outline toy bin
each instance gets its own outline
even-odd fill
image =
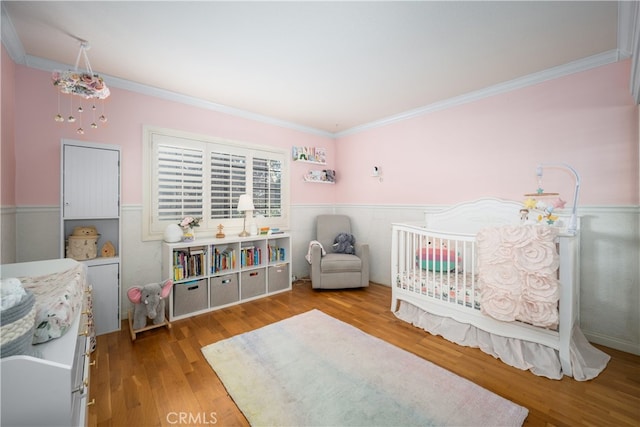
[[[265,270],[260,269],[258,270],[254,270],[246,271],[241,273],[241,298],[244,299],[253,297],[265,294],[266,288],[266,279]]]
[[[238,278],[237,274],[232,274],[210,278],[210,307],[217,307],[239,301],[239,293]]]
[[[289,286],[289,264],[281,264],[268,267],[268,291],[271,292],[287,289]]]
[[[174,306],[173,311],[175,316],[179,316],[203,310],[208,308],[207,287],[207,283],[206,279],[200,280],[174,284],[173,290],[174,294],[174,298],[173,300]]]

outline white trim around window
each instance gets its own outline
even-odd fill
[[[202,218],[200,225],[196,230],[197,236],[212,237],[218,232],[218,226],[223,225],[223,234],[232,235],[242,232],[244,215],[236,210],[239,195],[247,193],[252,196],[255,208],[253,219],[258,227],[288,229],[290,214],[289,189],[289,165],[288,150],[167,129],[145,126],[143,132],[143,240],[161,240],[167,225],[177,223],[186,216]]]

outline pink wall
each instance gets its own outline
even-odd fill
[[[575,167],[582,176],[581,204],[603,205],[618,204],[638,204],[638,111],[629,94],[630,61],[620,62],[463,105],[333,140],[328,138],[185,105],[114,88],[106,104],[107,126],[96,130],[87,129],[84,136],[76,135],[74,125],[54,123],[58,97],[50,81],[49,73],[13,64],[3,50],[2,87],[2,205],[57,205],[59,201],[60,139],[65,138],[121,145],[123,152],[123,204],[142,204],[142,136],[143,124],[289,149],[293,146],[321,146],[327,149],[327,167],[337,169],[338,184],[334,186],[303,183],[302,177],[311,165],[293,162],[291,170],[291,202],[295,204],[335,203],[396,204],[448,204],[483,196],[521,199],[522,193],[536,190],[535,167],[539,162],[566,162]],[[561,190],[565,199],[570,199],[572,182],[563,171],[545,171],[546,190]],[[15,194],[12,179],[11,140],[15,141]],[[372,165],[382,166],[382,182],[370,176]],[[15,73],[15,90],[9,84]],[[11,125],[13,110],[15,114],[15,129]]]
[[[143,126],[148,125],[231,139],[253,144],[260,144],[284,148],[290,151],[292,146],[318,146],[327,148],[327,163],[333,164],[335,156],[335,143],[333,139],[186,105],[115,88],[105,104],[105,113],[108,117],[107,125],[95,130],[89,128],[90,120],[84,120],[85,135],[77,135],[75,126],[68,123],[56,123],[53,119],[57,111],[57,93],[51,82],[49,73],[18,65],[16,69],[16,92],[21,94],[15,99],[16,121],[15,143],[16,157],[16,205],[58,205],[60,181],[60,140],[63,138],[109,144],[119,144],[122,148],[122,183],[124,204],[142,204],[142,150]],[[302,181],[302,177],[308,165],[292,164],[291,203],[334,203],[334,186],[310,186]],[[68,96],[63,96],[63,115],[69,116]],[[86,117],[92,118],[87,112],[89,105],[84,104]]]
[[[15,206],[15,161],[14,128],[14,117],[15,89],[13,84],[15,73],[15,65],[8,55],[3,45],[1,52],[1,75],[0,94],[1,104],[0,108],[1,126],[0,159],[1,157],[0,168],[1,168],[0,177],[1,191],[0,202],[2,206]]]
[[[538,163],[568,163],[578,170],[582,178],[580,204],[601,205],[626,205],[639,203],[638,107],[633,103],[629,88],[630,59],[437,112],[341,138],[336,143],[337,168],[341,178],[337,186],[337,203],[432,204],[448,204],[484,196],[500,197],[519,200],[524,192],[536,190],[535,168]],[[548,191],[559,189],[564,199],[571,201],[573,182],[570,175],[560,170],[545,170],[545,186]],[[369,176],[373,165],[382,166],[383,182]]]

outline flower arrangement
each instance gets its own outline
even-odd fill
[[[203,218],[195,218],[190,216],[186,216],[188,217],[183,218],[181,222],[178,224],[181,228],[186,229],[192,228],[193,227],[199,227],[200,224],[199,224],[202,219]]]
[[[54,86],[58,86],[63,93],[77,95],[87,99],[95,98],[100,99],[105,99],[110,95],[110,91],[104,82],[103,78],[96,74],[92,74],[84,72],[72,71],[53,71],[52,78]]]

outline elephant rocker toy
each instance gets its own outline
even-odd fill
[[[133,317],[129,311],[129,323],[132,341],[136,339],[136,333],[163,326],[171,329],[171,325],[165,316],[165,300],[170,294],[173,284],[173,280],[168,280],[163,283],[153,283],[140,287],[132,287],[126,292],[129,299],[134,305]],[[152,319],[152,324],[147,327],[147,319]]]

